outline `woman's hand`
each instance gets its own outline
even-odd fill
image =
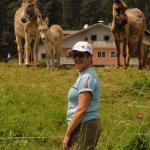
[[[80,122],[81,124],[82,119],[84,116],[86,112],[91,96],[91,92],[83,92],[79,94],[78,99],[78,104],[77,109],[73,116],[73,118],[69,125],[64,138],[63,143],[64,150],[69,150],[68,144],[70,139],[70,135],[71,136],[73,132],[79,124]]]
[[[70,136],[66,135],[65,136],[63,140],[63,146],[64,150],[69,150],[69,146],[68,145],[70,138]]]

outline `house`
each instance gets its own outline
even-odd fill
[[[64,30],[64,37],[74,34],[80,31],[78,30]]]
[[[98,66],[112,65],[116,65],[117,64],[117,60],[116,55],[117,52],[113,37],[112,33],[110,29],[110,26],[105,25],[102,23],[97,23],[93,25],[92,25],[78,31],[74,30],[73,31],[69,30],[64,31],[65,36],[66,35],[63,40],[61,55],[61,64],[64,65],[70,64],[74,64],[72,58],[68,57],[68,50],[70,50],[75,43],[79,41],[87,41],[92,45],[93,49],[93,65]],[[131,65],[137,65],[138,63],[137,47],[135,43],[134,45],[134,49],[131,55],[130,64]],[[39,48],[40,49],[39,54],[39,58],[45,58],[46,56],[45,51],[42,44]],[[124,63],[122,54],[122,50],[121,51],[121,56],[120,58],[122,66]],[[121,44],[121,49],[122,49],[122,45]]]
[[[42,42],[41,40],[39,47],[39,49],[38,56],[39,60],[44,59],[46,58],[46,54],[43,43]],[[64,30],[63,34],[64,32],[64,37],[69,36],[78,32],[80,31],[78,30]],[[61,58],[62,60],[64,59],[62,58]],[[69,58],[68,57],[68,59],[69,59]]]
[[[92,45],[93,49],[93,64],[97,66],[114,65],[117,63],[116,56],[116,49],[112,33],[109,26],[107,26],[101,23],[98,23],[81,30],[80,31],[65,37],[63,41],[61,57],[61,63],[64,64],[73,64],[73,60],[72,59],[68,57],[68,50],[71,49],[74,44],[79,41],[87,41]],[[121,62],[123,65],[123,58],[121,55]]]

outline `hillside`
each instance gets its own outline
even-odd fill
[[[70,87],[73,83],[78,75],[76,68],[66,69],[54,69],[48,70],[45,68],[30,68],[20,67],[15,64],[6,64],[0,63],[0,150],[27,150],[25,149],[34,150],[62,150],[62,140],[66,127],[66,117],[67,97],[67,93]],[[129,146],[133,145],[139,140],[135,140],[138,138],[150,141],[150,74],[150,70],[138,70],[137,67],[130,68],[126,70],[122,69],[116,69],[113,67],[107,67],[103,68],[95,68],[101,81],[102,90],[101,91],[101,98],[100,113],[103,126],[103,132],[99,143],[98,144],[98,149],[107,150],[130,150]],[[145,136],[139,136],[144,133]],[[146,141],[145,143],[142,145],[146,145]]]

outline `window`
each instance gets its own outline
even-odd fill
[[[111,52],[111,56],[112,58],[116,57],[116,53],[115,52]]]
[[[41,56],[42,59],[45,59],[46,58],[46,54],[44,53],[42,53]]]
[[[104,37],[104,41],[109,41],[109,35],[105,35]]]
[[[98,53],[98,57],[102,57],[100,58],[105,57],[105,52],[101,51],[99,52]]]
[[[85,37],[84,40],[87,41],[88,41],[88,37]]]
[[[97,35],[91,35],[91,41],[97,41]]]

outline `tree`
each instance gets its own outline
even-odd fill
[[[88,24],[91,25],[97,23],[98,20],[102,20],[106,22],[107,24],[111,22],[112,22],[112,5],[114,0],[60,0],[38,0],[41,5],[39,6],[43,9],[42,14],[44,16],[48,16],[50,25],[55,23],[58,24],[62,25],[64,29],[80,29],[84,24]],[[14,26],[13,22],[16,9],[20,6],[21,6],[21,0],[0,0],[0,6],[4,9],[0,9],[0,60],[2,57],[6,57],[8,52],[12,54],[12,55],[16,53],[17,53],[17,49],[15,41]],[[126,0],[127,3],[129,8],[131,7],[133,8],[135,7],[140,9],[143,11],[146,18],[147,26],[148,29],[150,29],[150,0]]]
[[[91,25],[97,23],[100,18],[101,6],[101,1],[99,0],[90,0],[86,1],[88,0],[83,0],[81,4],[81,8],[80,12],[81,16],[81,25],[83,26],[85,24],[89,24]]]
[[[63,14],[64,28],[67,29],[78,29],[80,26],[80,0],[64,0]]]
[[[1,34],[0,35],[0,59],[4,57],[7,57],[7,51],[5,49],[7,45],[7,38],[8,34],[7,27],[7,20],[6,11],[7,13],[6,3],[9,1],[0,1],[0,5],[3,9],[0,10],[0,21],[1,19],[0,30]]]
[[[7,11],[7,14],[6,12],[7,18],[6,22],[7,22],[6,28],[5,28],[8,33],[7,38],[7,44],[6,48],[8,52],[12,55],[15,55],[17,53],[17,49],[16,45],[17,47],[15,40],[14,25],[14,19],[15,13],[18,8],[20,4],[20,1],[18,1],[17,5],[15,0],[13,1],[12,1],[7,4],[7,9],[6,7]]]
[[[47,1],[45,4],[43,13],[45,17],[46,15],[49,19],[49,21],[50,25],[54,24],[58,24],[62,25],[63,10],[62,9],[62,3],[61,3],[57,0],[49,0],[51,1]]]

